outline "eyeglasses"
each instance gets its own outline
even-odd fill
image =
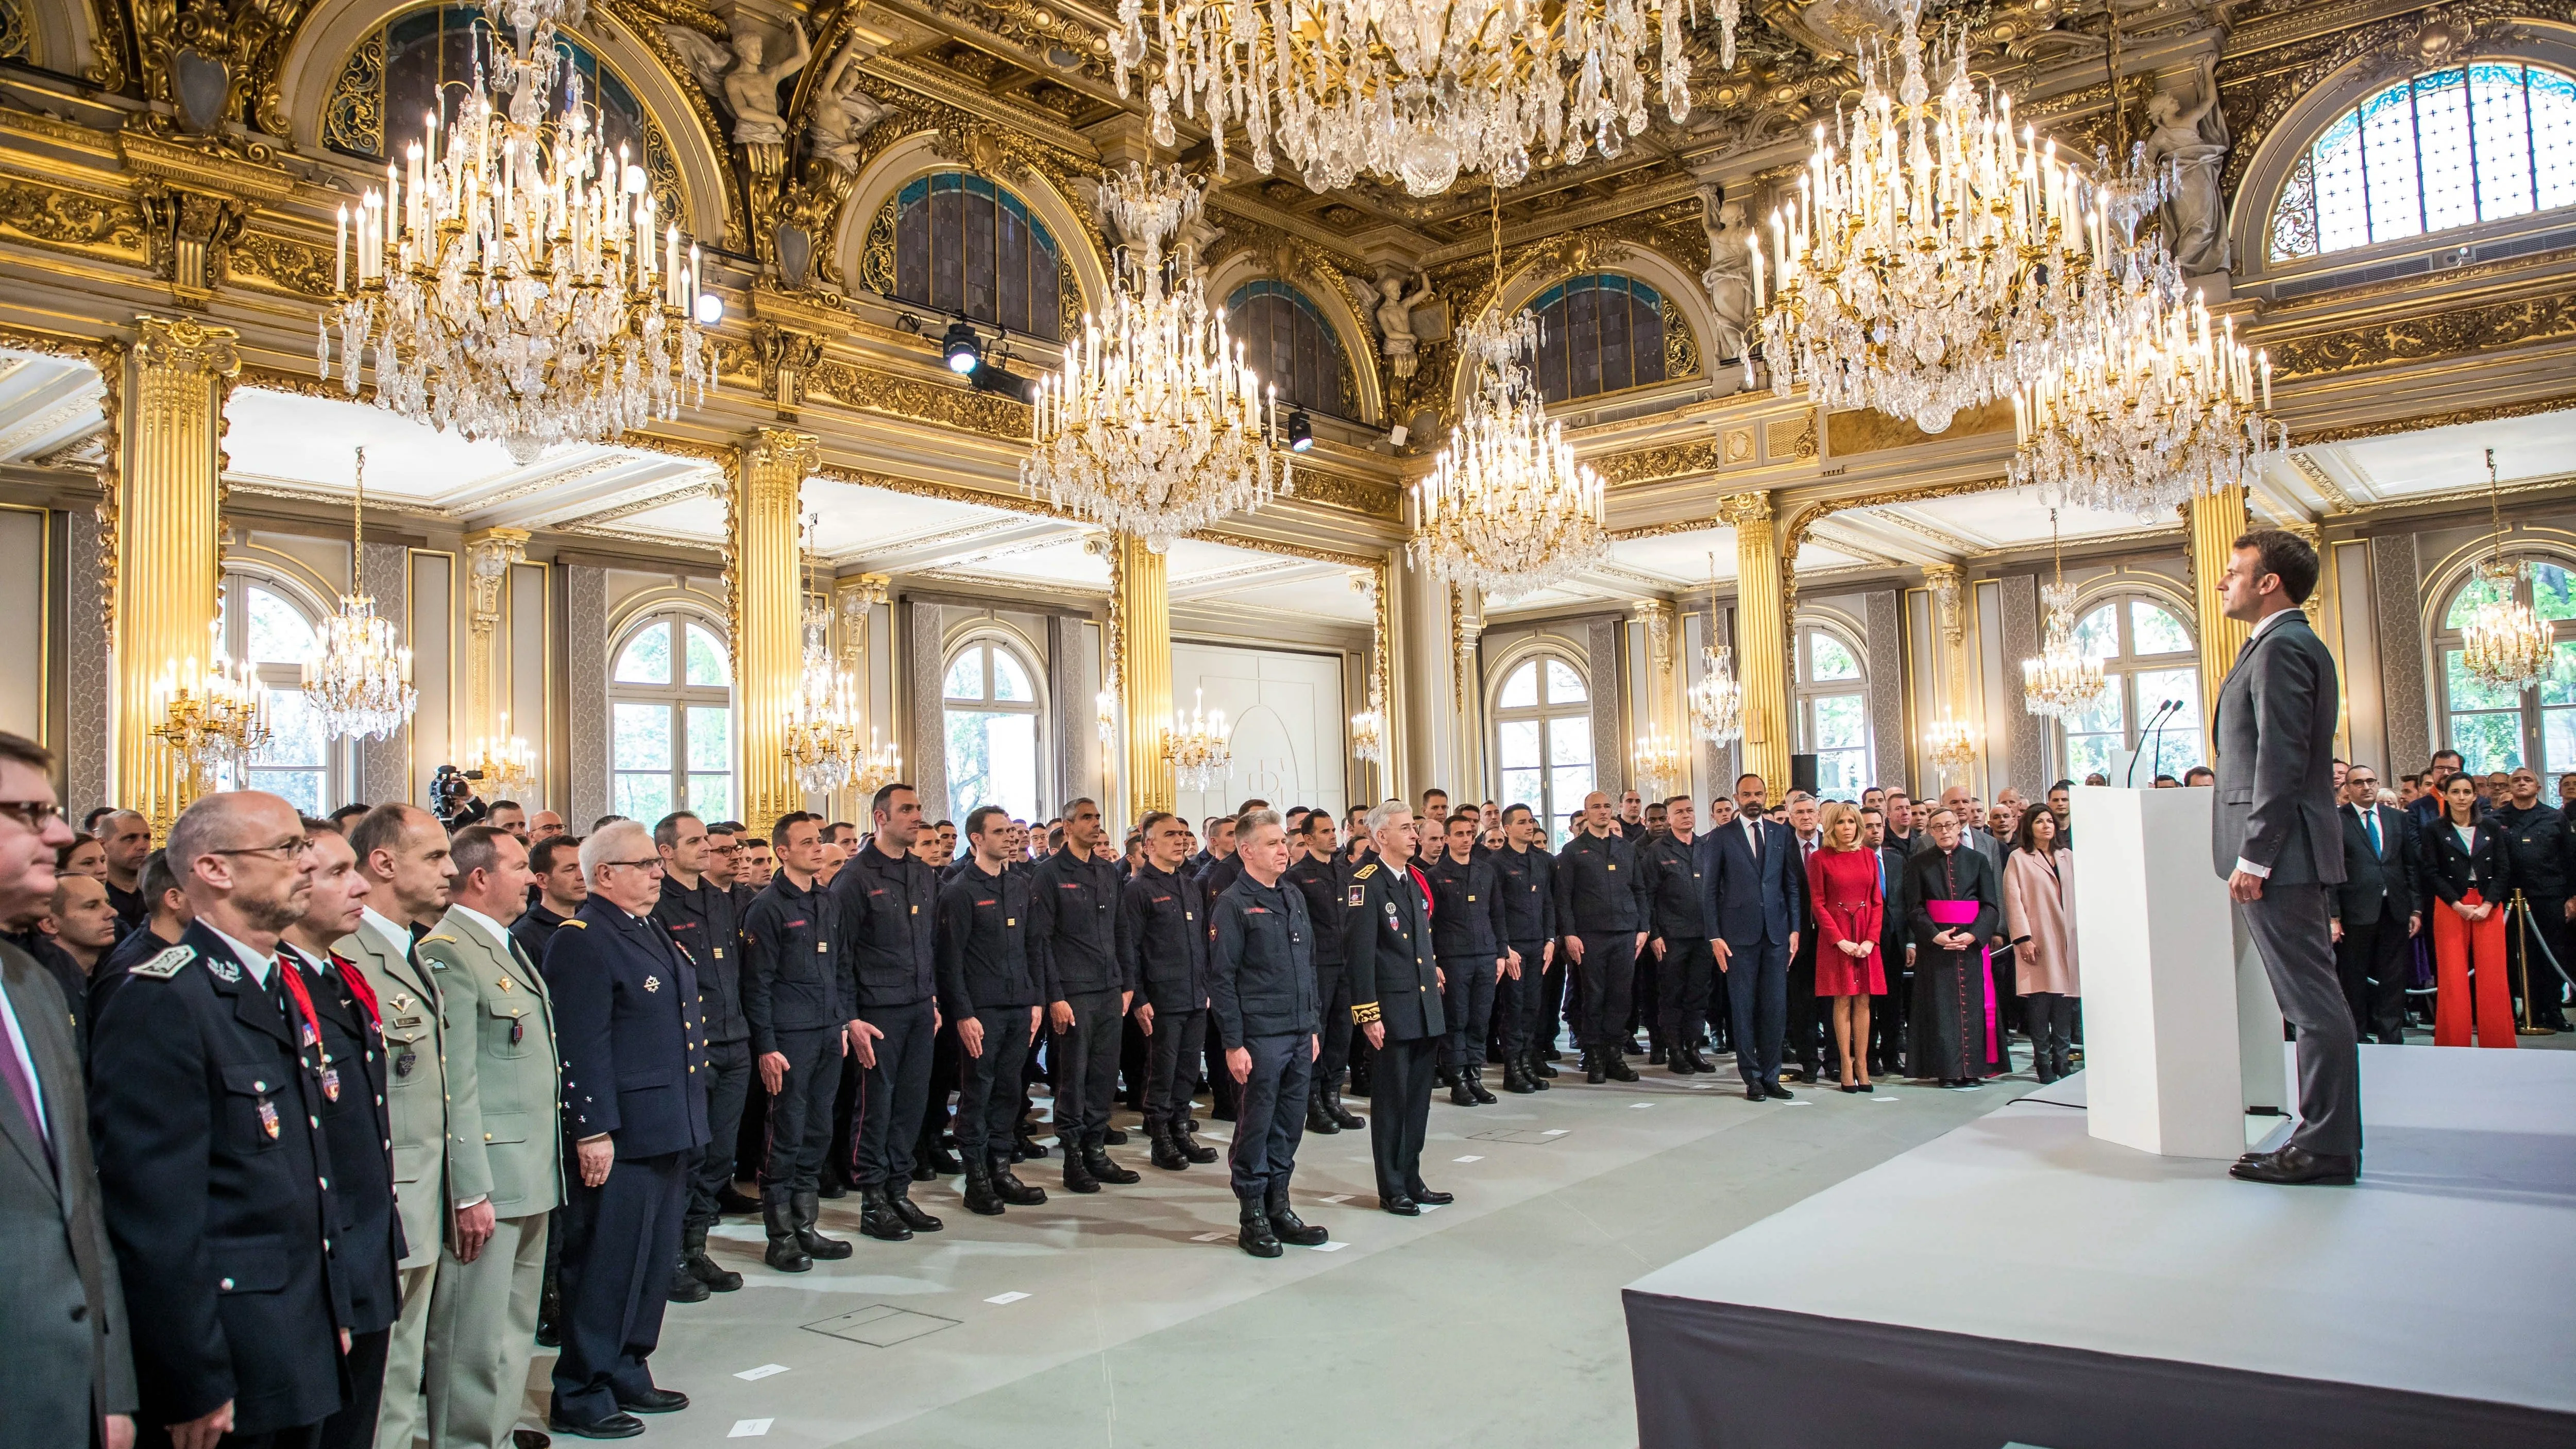
[[[238,848],[208,851],[204,853],[227,856],[246,855],[269,855],[284,860],[290,860],[311,848],[312,842],[308,837],[299,836],[291,840],[267,846]]]
[[[743,849],[738,843],[733,844],[710,845],[710,853],[717,855],[739,855]]]
[[[644,870],[648,869],[659,871],[662,867],[662,860],[658,856],[637,859],[604,861],[600,863],[604,867],[623,867]]]
[[[13,819],[30,831],[41,832],[50,822],[65,818],[65,812],[56,801],[0,801],[0,815]]]

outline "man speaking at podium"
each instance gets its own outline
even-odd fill
[[[2339,986],[2330,937],[2329,891],[2345,879],[2341,832],[2334,815],[2331,753],[2338,697],[2336,663],[2299,608],[2317,582],[2320,561],[2308,545],[2285,531],[2258,528],[2235,539],[2232,562],[2217,587],[2225,615],[2254,626],[2221,690],[2213,723],[2218,795],[2213,821],[2213,859],[2259,952],[2281,1012],[2296,1029],[2300,1123],[2278,1152],[2244,1155],[2230,1171],[2241,1180],[2281,1184],[2350,1184],[2358,1177],[2361,1141],[2357,1031]]]

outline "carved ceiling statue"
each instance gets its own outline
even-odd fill
[[[1382,335],[1381,348],[1396,379],[1411,379],[1418,369],[1418,336],[1412,325],[1412,312],[1434,299],[1435,293],[1425,274],[1415,273],[1413,290],[1407,294],[1405,277],[1399,272],[1389,272],[1376,282],[1381,299],[1374,311]]]
[[[732,139],[739,145],[784,144],[788,129],[779,109],[778,85],[801,70],[811,58],[811,47],[799,22],[789,17],[778,22],[791,38],[793,54],[775,65],[763,65],[768,40],[760,30],[737,16],[730,48],[684,25],[666,24],[663,31],[703,87],[722,96],[735,117]]]
[[[1746,208],[1741,201],[1723,199],[1723,188],[1710,187],[1702,190],[1704,217],[1711,262],[1701,279],[1708,292],[1715,321],[1710,349],[1712,361],[1731,362],[1744,358],[1750,349],[1748,337],[1754,310],[1748,251],[1745,242],[1750,233]]]
[[[857,61],[861,58],[858,44],[847,45],[829,65],[819,90],[813,96],[806,129],[812,155],[846,173],[855,173],[860,163],[859,146],[863,137],[889,114],[889,108],[858,87]]]
[[[2184,93],[2169,84],[2148,103],[2153,128],[2143,145],[2150,166],[2171,166],[2171,192],[2161,212],[2170,251],[2186,277],[2229,271],[2231,261],[2221,171],[2231,145],[2224,114],[2219,110],[2213,60],[2205,56],[2200,63],[2198,104],[2188,104]]]

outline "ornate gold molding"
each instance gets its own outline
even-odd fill
[[[1722,442],[1710,437],[1596,456],[1587,460],[1605,484],[1615,487],[1628,484],[1718,471],[1724,463]]]
[[[2532,343],[2576,336],[2576,294],[2558,292],[2285,340],[2272,345],[2276,372],[2286,378],[2330,375],[2381,365],[2484,353]]]
[[[14,177],[0,177],[0,233],[51,249],[108,259],[140,267],[151,262],[145,235],[149,224],[143,211],[130,196],[101,195]]]
[[[2430,414],[2372,420],[2367,422],[2293,433],[2289,442],[2293,449],[2443,427],[2520,417],[2576,409],[2576,391],[2508,403]]]
[[[1387,521],[1401,521],[1403,505],[1403,489],[1395,485],[1300,467],[1296,472],[1290,496],[1293,500],[1342,509]]]
[[[990,437],[1021,443],[1028,442],[1033,424],[1031,411],[1026,405],[993,393],[978,393],[956,385],[905,376],[857,363],[827,359],[817,363],[803,378],[806,396],[822,396],[846,407],[946,425]]]
[[[1808,534],[1819,520],[1838,512],[1877,505],[1916,502],[2004,490],[2015,486],[2009,477],[1992,478],[1896,488],[1838,498],[1821,499],[1811,503],[1794,515],[1780,536],[1781,580],[1790,610],[1794,610],[1797,585],[1796,559]]]

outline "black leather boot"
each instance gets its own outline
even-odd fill
[[[708,1286],[693,1275],[684,1257],[674,1263],[666,1297],[670,1302],[693,1303],[705,1301],[709,1294]]]
[[[912,1230],[893,1208],[886,1188],[862,1186],[860,1190],[861,1202],[861,1230],[864,1235],[883,1241],[907,1241],[913,1236]]]
[[[1530,1059],[1530,1076],[1541,1084],[1541,1090],[1546,1090],[1544,1083],[1560,1074],[1553,1063],[1558,1059],[1558,1053],[1553,1048],[1532,1053]]]
[[[1153,1135],[1150,1157],[1153,1166],[1166,1171],[1181,1171],[1189,1167],[1189,1160],[1183,1151],[1173,1130],[1157,1130]]]
[[[1326,1105],[1327,1089],[1318,1088],[1310,1094],[1307,1112],[1306,1133],[1313,1135],[1334,1135],[1339,1133],[1342,1129],[1329,1112]]]
[[[1619,1082],[1634,1082],[1638,1080],[1638,1075],[1634,1068],[1626,1061],[1626,1053],[1614,1050],[1603,1054],[1603,1067],[1610,1079]]]
[[[987,1216],[1002,1215],[1005,1210],[1005,1201],[996,1193],[993,1173],[989,1163],[970,1153],[964,1163],[964,1204],[971,1213]]]
[[[1462,1067],[1462,1076],[1472,1095],[1476,1105],[1494,1105],[1498,1100],[1486,1086],[1483,1079],[1484,1067],[1480,1064]]]
[[[1047,1159],[1050,1154],[1049,1148],[1035,1138],[1026,1122],[1022,1121],[1015,1128],[1015,1150],[1022,1155],[1017,1160],[1035,1161]]]
[[[1327,1111],[1340,1128],[1346,1131],[1357,1130],[1365,1126],[1365,1120],[1347,1109],[1343,1104],[1341,1087],[1337,1084],[1326,1090]]]
[[[1196,1141],[1192,1135],[1195,1129],[1195,1124],[1186,1120],[1175,1129],[1174,1140],[1188,1161],[1198,1164],[1212,1163],[1218,1160],[1219,1154],[1217,1150]]]
[[[1005,1204],[1012,1206],[1040,1206],[1048,1200],[1044,1190],[1025,1183],[1017,1178],[1007,1162],[996,1159],[990,1164],[992,1185],[996,1194]]]
[[[1312,1248],[1329,1241],[1329,1233],[1322,1227],[1305,1224],[1294,1212],[1285,1194],[1273,1194],[1267,1205],[1267,1219],[1273,1236],[1281,1243]]]
[[[764,1186],[762,1190],[763,1223],[769,1243],[763,1257],[768,1266],[782,1272],[801,1273],[811,1269],[812,1259],[799,1245],[797,1229],[798,1221],[789,1190],[783,1187]]]
[[[1598,1049],[1586,1048],[1583,1053],[1583,1065],[1587,1084],[1598,1085],[1605,1081],[1606,1071],[1604,1064],[1605,1058],[1613,1054]]]
[[[1648,1065],[1667,1065],[1667,1049],[1661,1044],[1651,1045],[1648,1055]]]
[[[1539,1089],[1531,1082],[1524,1061],[1515,1057],[1507,1057],[1503,1065],[1503,1085],[1506,1092],[1517,1095],[1527,1095]]]
[[[1268,1216],[1261,1206],[1246,1201],[1241,1207],[1238,1244],[1247,1254],[1260,1258],[1278,1258],[1284,1253],[1280,1241],[1274,1234]]]
[[[910,1200],[907,1183],[895,1182],[887,1185],[886,1194],[888,1204],[896,1216],[907,1228],[916,1233],[940,1232],[945,1225],[940,1219],[928,1213]]]
[[[1088,1168],[1085,1155],[1077,1144],[1067,1141],[1060,1144],[1064,1163],[1064,1186],[1069,1191],[1081,1194],[1099,1193],[1101,1185]]]
[[[957,1154],[949,1150],[947,1136],[945,1132],[934,1132],[926,1135],[923,1148],[916,1156],[938,1176],[951,1176],[959,1174],[964,1170]]]
[[[1453,1105],[1474,1106],[1476,1101],[1465,1080],[1463,1069],[1452,1066],[1439,1067],[1441,1081],[1450,1088],[1450,1100]]]
[[[817,1193],[796,1193],[793,1199],[795,1212],[794,1219],[797,1244],[812,1259],[823,1261],[847,1259],[854,1250],[848,1242],[823,1236],[817,1229],[819,1210]]]
[[[684,1229],[683,1262],[688,1271],[712,1292],[730,1292],[739,1290],[743,1282],[741,1276],[714,1262],[705,1251],[709,1228],[706,1223],[688,1224]]]
[[[1092,1177],[1102,1184],[1129,1185],[1140,1182],[1140,1174],[1124,1167],[1108,1156],[1104,1146],[1086,1146],[1083,1152],[1084,1165]]]

